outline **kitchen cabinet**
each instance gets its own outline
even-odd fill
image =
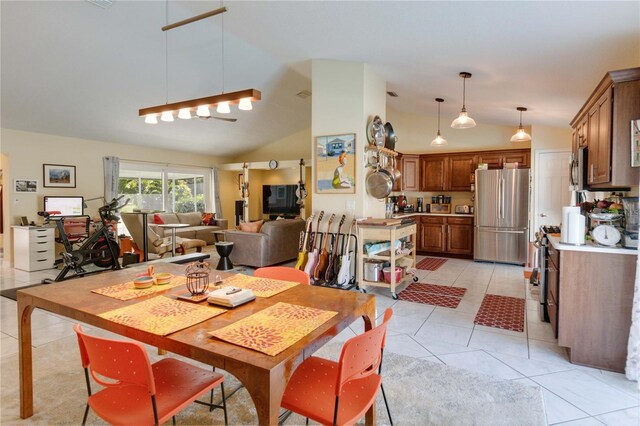
[[[420,234],[418,238],[418,251],[434,253],[448,253],[469,256],[473,255],[473,218],[469,217],[451,217],[421,216],[419,230]]]
[[[420,157],[417,155],[403,155],[401,160],[402,168],[402,180],[405,191],[420,191]]]
[[[430,156],[421,156],[420,161],[421,184],[419,189],[422,191],[446,191],[446,186],[448,157],[442,156]]]
[[[530,149],[521,149],[519,150],[509,150],[493,151],[481,152],[478,154],[477,163],[487,163],[489,169],[496,169],[503,168],[505,163],[518,163],[519,168],[530,168]]]
[[[476,163],[477,159],[476,155],[463,155],[453,155],[449,157],[448,166],[448,181],[445,190],[454,191],[471,191],[471,176],[476,168]]]
[[[631,167],[631,120],[640,117],[640,68],[628,69],[608,72],[571,122],[574,137],[573,146],[575,153],[579,146],[587,146],[587,184],[595,190],[636,185],[640,179],[640,168]]]
[[[399,153],[395,159],[396,162],[395,167],[399,170],[401,174],[401,178],[399,179],[394,179],[394,183],[392,189],[392,191],[397,192],[399,192],[403,190],[405,175],[402,165],[402,160],[403,154]]]

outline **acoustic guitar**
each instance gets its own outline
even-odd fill
[[[352,254],[350,251],[350,247],[351,237],[353,229],[356,224],[356,220],[354,219],[351,224],[349,229],[349,233],[347,237],[347,243],[346,248],[343,252],[339,260],[339,271],[337,274],[336,283],[344,288],[350,281],[351,277],[351,270]]]
[[[299,270],[303,270],[308,258],[307,244],[312,225],[313,219],[313,214],[307,219],[304,236],[302,243],[299,248],[299,252],[295,268]]]
[[[327,249],[329,237],[329,231],[332,223],[335,217],[335,214],[332,214],[328,222],[326,231],[324,234],[323,247],[321,252],[318,258],[318,261],[314,271],[313,277],[315,280],[317,282],[324,278],[326,270],[328,264],[329,256]]]
[[[301,206],[304,204],[304,200],[307,195],[307,191],[304,184],[303,177],[304,168],[305,164],[304,159],[300,159],[299,165],[300,169],[300,177],[297,188],[296,187],[297,204]]]
[[[319,233],[320,224],[324,215],[324,211],[321,211],[319,215],[315,233],[312,233],[310,237],[308,255],[307,261],[304,268],[304,272],[311,276],[313,275],[318,259],[318,250],[315,246],[316,242],[316,237]]]
[[[343,214],[339,223],[331,249],[331,253],[326,270],[324,277],[326,283],[331,283],[336,275],[336,268],[338,249],[338,242],[340,238],[340,234],[341,228],[347,216]]]

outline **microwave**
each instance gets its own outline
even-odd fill
[[[587,147],[579,147],[577,152],[572,153],[570,165],[570,183],[574,191],[579,191],[588,190],[587,179],[587,162],[588,152]]]

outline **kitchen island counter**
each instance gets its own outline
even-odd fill
[[[555,249],[562,251],[567,251],[586,252],[614,254],[629,255],[638,256],[638,249],[630,249],[619,247],[620,246],[610,247],[597,245],[592,241],[587,241],[585,245],[576,245],[561,243],[560,241],[560,237],[548,235],[548,239]]]
[[[393,218],[402,218],[416,216],[427,216],[448,217],[468,217],[473,218],[475,214],[466,214],[446,213],[442,213],[420,212],[415,212],[413,213],[398,213],[393,215]]]

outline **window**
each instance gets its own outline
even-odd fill
[[[119,195],[123,195],[130,200],[129,204],[122,210],[126,212],[135,209],[148,209],[179,213],[212,211],[213,207],[212,199],[211,170],[204,168],[186,168],[148,163],[138,163],[121,161],[119,179]]]

